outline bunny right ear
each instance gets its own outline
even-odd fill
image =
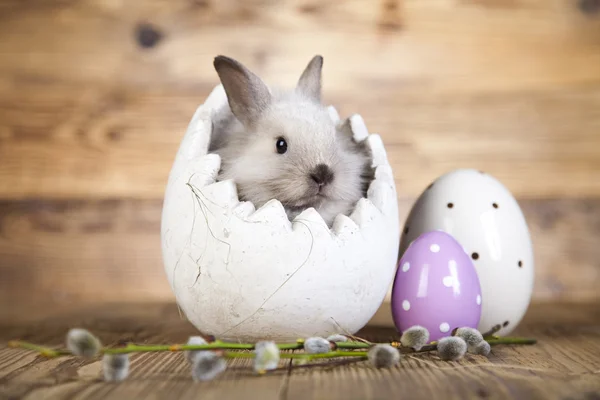
[[[267,86],[263,83],[261,79],[237,61],[228,57],[222,56],[217,56],[214,60],[213,65],[222,83],[227,96],[230,107],[236,118],[246,127],[253,125],[261,114],[269,105],[271,101],[271,95]]]
[[[321,79],[323,63],[323,56],[317,55],[312,58],[299,79],[296,90],[306,95],[316,101],[320,101],[321,95]]]

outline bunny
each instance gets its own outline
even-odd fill
[[[288,218],[292,219],[306,209],[313,207],[330,227],[337,215],[350,213],[360,198],[365,196],[367,187],[373,176],[370,153],[365,143],[358,143],[353,140],[349,120],[336,124],[329,115],[328,110],[321,102],[321,81],[323,58],[317,55],[309,62],[293,90],[286,91],[267,87],[261,79],[236,60],[223,56],[216,56],[213,64],[225,91],[229,106],[216,111],[213,117],[213,128],[209,151],[221,156],[221,169],[217,180],[232,179],[236,184],[240,200],[251,202],[258,208],[271,199],[279,200],[286,211]]]

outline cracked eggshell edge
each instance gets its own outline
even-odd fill
[[[170,173],[164,199],[161,229],[161,239],[165,272],[179,305],[186,316],[200,331],[231,340],[294,340],[298,337],[350,332],[355,333],[367,323],[379,308],[394,276],[400,235],[396,190],[392,172],[380,136],[372,134],[367,136],[376,173],[366,198],[360,199],[350,216],[338,215],[330,230],[315,209],[305,210],[292,221],[288,219],[280,202],[274,199],[256,210],[251,203],[239,201],[234,181],[214,182],[220,167],[220,156],[207,153],[212,128],[211,117],[213,110],[226,105],[227,100],[223,88],[219,84],[196,111],[183,138]],[[334,107],[330,107],[332,118],[337,116]]]

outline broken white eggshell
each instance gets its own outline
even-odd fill
[[[370,185],[366,198],[362,198],[349,216],[338,215],[330,229],[314,209],[307,209],[290,222],[280,202],[273,199],[256,211],[252,203],[239,201],[234,181],[215,182],[220,166],[220,157],[215,154],[207,154],[212,126],[211,117],[214,110],[228,105],[223,88],[219,85],[195,112],[176,156],[169,178],[164,199],[161,232],[164,267],[178,304],[188,319],[201,331],[225,340],[255,341],[264,339],[283,341],[312,336],[325,336],[335,333],[355,333],[367,323],[379,308],[394,277],[400,236],[396,190],[392,173],[382,141],[378,135],[368,133],[360,115],[352,116],[352,124],[355,140],[367,140],[373,154],[373,165],[376,169],[375,178]],[[330,106],[330,114],[334,120],[339,118],[334,108]]]

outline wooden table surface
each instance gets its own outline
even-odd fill
[[[290,368],[287,360],[281,361],[279,369],[265,376],[257,376],[252,373],[249,360],[238,359],[231,362],[227,371],[213,382],[193,383],[186,361],[181,353],[151,353],[132,355],[131,377],[119,384],[101,382],[101,361],[67,357],[46,360],[27,350],[7,348],[5,341],[16,338],[45,344],[60,345],[68,328],[77,326],[89,328],[107,344],[126,339],[149,343],[181,343],[196,331],[193,326],[180,317],[175,304],[120,304],[84,307],[32,320],[11,319],[0,323],[0,399],[137,399],[141,398],[166,399],[192,398],[213,399],[245,398],[268,399],[375,399],[394,398],[455,399],[488,398],[591,400],[600,398],[600,304],[584,303],[563,304],[551,303],[533,305],[515,334],[535,337],[540,341],[534,346],[495,346],[489,358],[469,355],[459,362],[442,362],[433,354],[405,356],[398,368],[375,370],[365,362],[333,367]],[[396,337],[391,328],[370,327],[360,334],[371,341],[389,341]]]

